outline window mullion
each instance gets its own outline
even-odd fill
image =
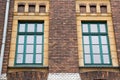
[[[43,65],[43,60],[44,54],[43,56],[44,48],[44,44],[43,46],[44,42],[44,27],[41,28],[43,28],[42,31],[42,63]],[[41,25],[44,26],[44,25],[45,24]]]
[[[26,22],[25,27],[25,32],[24,37],[25,35],[24,47],[23,60],[23,64],[25,64],[26,56],[26,51],[27,39],[27,34],[26,34],[28,26]]]
[[[36,63],[36,48],[37,44],[36,43],[36,36],[37,28],[37,24],[35,22],[35,26],[34,35],[34,48],[33,59],[33,63]]]

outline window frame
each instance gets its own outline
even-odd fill
[[[39,66],[43,65],[44,60],[43,62],[44,58],[44,22],[32,21],[33,22],[27,21],[21,21],[23,22],[19,21],[18,22],[17,35],[16,48],[15,55],[15,59],[14,64],[16,65],[20,65],[18,66],[23,65],[27,65],[25,66],[30,65],[41,65]],[[32,45],[33,45],[33,53],[28,53],[26,52],[27,40],[27,36],[30,36],[28,35],[32,36],[31,35],[34,36],[34,41]],[[38,53],[42,55],[41,63],[36,63],[36,54],[39,54],[37,53],[36,52],[36,45],[41,45],[42,47],[41,51],[42,49],[42,53]],[[23,50],[24,48],[23,53],[18,53],[18,44],[19,46],[18,39],[20,38],[17,38],[21,35],[25,36],[24,37],[24,40],[23,47],[24,45]],[[26,54],[33,54],[33,58],[32,63],[27,63],[25,62],[26,58]],[[28,28],[28,24],[34,24],[35,25],[34,28],[34,32],[27,32]],[[19,54],[23,54],[23,58],[22,63],[17,63],[17,55]],[[36,41],[37,37],[36,39],[37,34],[38,36],[42,36],[42,43],[41,44],[37,44]],[[19,32],[20,28],[20,24],[25,24],[25,32]],[[42,24],[42,32],[37,32],[37,24]]]
[[[98,22],[94,21],[82,21],[82,41],[83,50],[84,62],[85,66],[100,66],[98,65],[103,66],[111,66],[112,64],[110,51],[110,47],[108,33],[107,22],[105,21],[96,21]],[[95,63],[94,62],[93,56],[95,55],[92,51],[93,47],[92,49],[92,46],[97,44],[92,44],[92,38],[91,37],[94,36],[98,36],[99,45],[98,43],[97,45],[99,46],[100,54],[99,52],[100,57],[100,61],[101,61],[99,64]],[[88,36],[89,38],[89,44],[86,45],[89,45],[90,51],[89,56],[90,54],[90,60],[91,60],[89,64],[85,62],[85,55],[84,46],[87,44],[84,44],[84,37],[83,39],[84,36]],[[97,26],[98,33],[97,31],[97,33],[91,32],[90,25],[91,24],[96,24]],[[100,24],[105,24],[106,32],[101,33],[100,30]],[[104,61],[103,55],[107,55],[109,58],[109,64],[105,63],[104,63],[103,59]],[[104,54],[103,53],[102,46],[105,45],[108,47],[108,53]],[[102,44],[101,41],[102,43],[101,36],[106,36],[107,42],[107,44]],[[88,32],[83,32],[83,24],[87,24],[88,26]]]

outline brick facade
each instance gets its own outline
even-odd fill
[[[82,80],[119,80],[120,74],[120,72],[118,71],[114,72],[106,71],[98,71],[84,72],[80,72],[79,67],[78,60],[78,53],[77,34],[76,15],[75,4],[75,0],[50,0],[50,4],[49,19],[50,23],[49,24],[49,61],[49,68],[47,69],[43,72],[39,70],[40,71],[33,71],[31,70],[35,68],[29,69],[31,71],[20,71],[8,72],[9,67],[8,66],[8,58],[10,50],[11,34],[12,29],[13,17],[14,0],[11,0],[10,5],[9,17],[8,24],[7,35],[5,51],[4,55],[3,68],[2,72],[5,73],[7,72],[8,73],[7,78],[8,76],[8,80],[47,80],[48,74],[49,73],[80,73]],[[114,28],[115,33],[117,50],[119,62],[119,66],[120,64],[120,26],[119,28],[120,22],[120,17],[119,19],[120,13],[120,1],[118,0],[111,0],[112,13]],[[6,1],[4,0],[0,0],[0,10],[1,8],[0,15],[0,46],[1,48],[2,35],[5,11],[5,7]],[[19,69],[18,67],[17,69]]]
[[[1,48],[2,42],[2,38],[3,32],[4,22],[5,10],[6,4],[6,0],[0,0],[0,50]]]
[[[76,25],[76,21],[75,4],[75,0],[50,0],[50,24],[49,28],[50,26],[49,37],[49,69],[51,73],[58,73],[65,72],[65,73],[69,72],[73,73],[71,72],[78,72],[78,57],[77,36]]]
[[[11,36],[12,28],[13,19],[13,15],[14,5],[13,7],[14,3],[14,0],[11,0],[10,3],[10,8],[9,12],[8,25],[7,32],[6,36],[7,34],[6,38],[5,49],[4,55],[3,66],[2,73],[6,73],[7,72],[8,60],[10,49]],[[6,4],[6,3],[5,2],[5,4]]]
[[[48,72],[46,70],[46,72],[32,71],[24,71],[22,72],[17,72],[9,73],[8,75],[8,79],[6,80],[47,80]]]
[[[120,5],[120,0],[111,0],[111,3],[112,15],[114,28],[116,41],[116,44],[118,56],[119,67],[120,65],[120,7],[119,3]]]

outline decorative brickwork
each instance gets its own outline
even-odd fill
[[[119,80],[120,78],[120,73],[116,72],[108,72],[102,71],[104,72],[98,71],[93,71],[95,72],[90,72],[82,73],[80,74],[82,79],[83,80]]]
[[[7,34],[6,39],[5,50],[4,54],[3,67],[2,72],[5,73],[7,72],[8,60],[10,49],[11,35],[12,28],[13,18],[13,11],[14,5],[13,7],[14,3],[14,0],[11,0],[10,3],[9,17],[8,22]]]
[[[119,67],[120,65],[120,0],[111,0],[111,6],[112,12],[113,22],[115,34],[116,39],[116,43],[118,56]]]
[[[49,38],[49,69],[50,73],[62,73],[60,72],[67,73],[71,73],[78,72],[78,53],[77,40],[76,21],[75,4],[75,0],[50,0],[50,21]]]
[[[18,72],[8,73],[8,77],[7,80],[47,80],[48,72],[44,72],[32,71],[24,71],[22,72]]]

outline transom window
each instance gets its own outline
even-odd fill
[[[16,64],[42,64],[43,62],[43,45],[44,41],[43,39],[44,35],[43,28],[43,23],[39,23],[38,21],[38,23],[30,22],[26,23],[22,22],[20,22],[18,26],[17,42],[16,55]]]
[[[107,27],[106,22],[84,22],[82,23],[82,27],[83,43],[83,47],[84,57],[84,61],[85,65],[93,65],[91,64],[95,65],[93,64],[98,65],[109,65],[111,64],[110,55],[109,43],[108,36]]]

